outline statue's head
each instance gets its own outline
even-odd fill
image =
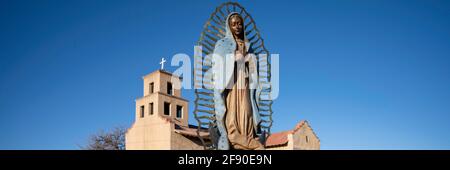
[[[238,37],[243,37],[244,33],[244,24],[243,19],[238,13],[234,13],[229,17],[228,22],[231,33],[232,31],[233,36]]]

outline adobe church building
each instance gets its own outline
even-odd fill
[[[189,109],[188,108],[188,100],[181,97],[181,91],[173,86],[181,82],[179,78],[175,76],[172,81],[172,74],[163,70],[158,70],[143,77],[144,83],[144,93],[143,97],[136,99],[135,121],[127,131],[125,137],[127,150],[203,150],[204,148],[200,140],[198,134],[208,143],[208,131],[205,129],[198,131],[198,127],[193,125],[188,124]],[[316,150],[320,149],[320,141],[307,121],[301,121],[291,130],[271,134],[266,141],[266,149],[271,150]]]

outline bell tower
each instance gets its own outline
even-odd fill
[[[131,128],[126,132],[126,149],[170,149],[170,144],[171,133],[174,129],[174,124],[188,127],[188,100],[181,98],[181,88],[177,88],[181,83],[181,78],[161,69],[142,77],[144,86],[143,97],[136,99],[135,121]]]
[[[163,70],[158,70],[143,77],[144,87],[144,92],[143,97],[136,100],[136,116],[135,120],[138,121],[147,117],[156,116],[154,115],[160,116],[171,119],[179,123],[179,124],[187,126],[188,124],[188,100],[181,98],[181,92],[180,88],[175,88],[175,86],[181,82],[179,77],[175,76],[170,73]]]

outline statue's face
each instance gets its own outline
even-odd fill
[[[232,33],[234,34],[232,35],[236,35],[240,36],[243,32],[243,22],[241,17],[237,15],[235,15],[231,17],[229,21],[229,25]]]

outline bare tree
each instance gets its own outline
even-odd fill
[[[125,148],[125,138],[126,128],[122,127],[116,127],[111,130],[112,131],[104,132],[103,130],[94,135],[91,136],[88,141],[87,145],[83,147],[81,147],[82,149],[91,150],[124,150]]]

